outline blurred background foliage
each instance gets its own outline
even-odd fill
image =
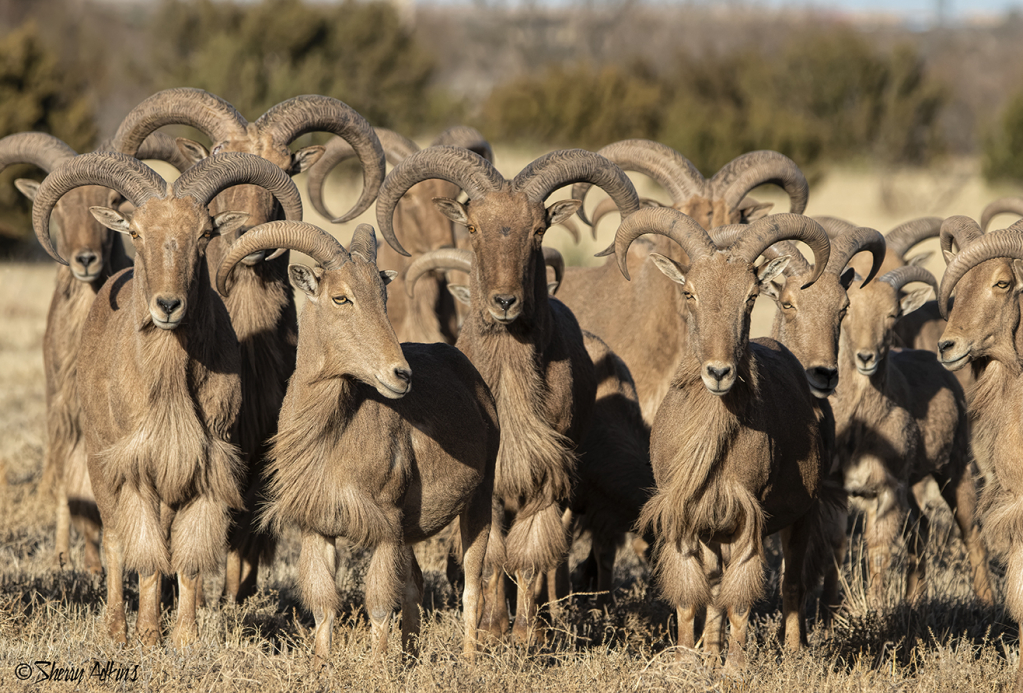
[[[981,155],[986,177],[1023,181],[1023,91],[1015,97],[1014,57],[1023,59],[1023,21],[1011,16],[995,27],[921,30],[866,25],[810,14],[765,16],[754,7],[727,15],[689,4],[670,10],[632,0],[612,0],[569,6],[513,5],[403,5],[382,1],[220,0],[0,0],[0,136],[31,129],[51,132],[83,151],[110,134],[126,111],[151,93],[170,86],[198,86],[224,97],[251,121],[280,101],[302,93],[322,93],[344,100],[375,124],[423,139],[456,122],[476,125],[489,139],[532,146],[597,148],[629,136],[656,139],[684,153],[707,175],[744,151],[766,148],[784,152],[810,171],[835,163],[925,167],[947,155]],[[0,233],[10,237],[28,232],[24,207],[0,220]],[[9,207],[16,199],[8,171],[0,182],[0,204]]]

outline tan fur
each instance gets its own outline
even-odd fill
[[[483,561],[490,533],[494,476],[500,436],[495,402],[485,383],[466,358],[450,346],[409,344],[400,347],[386,318],[384,286],[374,263],[355,255],[338,269],[318,271],[315,288],[305,287],[311,300],[302,313],[296,373],[290,382],[268,462],[270,504],[262,520],[265,525],[297,524],[304,534],[300,574],[303,599],[316,618],[315,653],[321,660],[329,657],[332,625],[337,611],[335,539],[342,536],[374,551],[366,583],[366,606],[374,632],[374,654],[383,654],[392,610],[402,601],[403,650],[414,655],[423,578],[409,546],[436,534],[458,516],[465,553],[466,589],[464,597],[465,655],[475,653]],[[347,296],[346,305],[333,304],[334,296]],[[403,394],[397,389],[404,381],[412,384]]]
[[[974,523],[975,492],[968,447],[969,437],[965,397],[956,378],[938,364],[932,352],[917,350],[891,350],[894,324],[901,312],[898,292],[886,282],[875,281],[860,289],[857,284],[849,289],[850,313],[843,326],[840,360],[840,383],[832,402],[836,414],[837,448],[847,490],[868,513],[865,531],[870,561],[871,598],[881,602],[886,578],[882,570],[889,564],[891,548],[903,528],[907,511],[921,518],[910,543],[910,573],[907,582],[907,598],[912,600],[924,595],[924,563],[918,547],[926,541],[928,524],[909,488],[933,475],[956,519],[974,567],[973,586],[979,598],[990,603],[992,595],[986,568],[986,555]],[[877,364],[875,373],[862,375],[863,363]]]

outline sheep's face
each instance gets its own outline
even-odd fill
[[[66,193],[55,205],[52,216],[56,229],[56,247],[59,254],[68,260],[70,270],[76,279],[85,282],[93,282],[103,274],[103,268],[109,264],[113,236],[102,224],[98,223],[88,209],[94,206],[107,206],[116,208],[123,200],[118,192],[99,186],[81,186]],[[19,179],[16,183],[20,191],[32,201],[40,183],[27,179]]]
[[[788,255],[772,260],[758,270],[743,259],[730,257],[727,253],[719,251],[696,260],[685,270],[671,259],[653,252],[650,256],[664,274],[681,286],[687,323],[689,348],[700,364],[700,375],[709,393],[719,396],[727,394],[736,382],[739,365],[748,349],[751,311],[762,286],[778,274],[788,261]]]
[[[850,306],[849,315],[843,328],[844,347],[851,354],[858,372],[866,377],[875,374],[887,357],[892,344],[895,324],[899,319],[920,307],[933,294],[930,287],[907,292],[900,298],[899,292],[887,282],[872,281],[864,287],[854,286],[849,289]]]
[[[1020,321],[1019,295],[1023,290],[1023,261],[998,258],[986,261],[969,270],[956,286],[955,302],[949,315],[948,323],[938,345],[940,361],[951,370],[957,370],[973,360],[987,357],[1007,363],[1015,363],[1017,359],[1014,336]]]
[[[137,290],[144,296],[153,324],[162,329],[174,329],[182,323],[190,303],[197,299],[198,291],[209,289],[205,256],[210,239],[217,235],[230,232],[245,222],[247,214],[232,212],[221,213],[214,218],[191,197],[152,199],[135,210],[130,221],[118,211],[105,207],[94,207],[90,209],[95,218],[110,229],[129,235],[136,251],[134,276]]]
[[[488,193],[484,199],[463,204],[448,198],[437,198],[433,201],[451,220],[464,225],[469,232],[469,242],[475,256],[472,294],[482,299],[486,315],[499,324],[510,324],[523,314],[532,315],[537,302],[547,300],[546,271],[542,251],[542,240],[547,229],[575,213],[580,203],[576,200],[557,201],[545,209],[543,203],[530,202],[523,192],[501,190]]]
[[[838,349],[841,326],[849,305],[846,291],[854,277],[854,270],[848,269],[840,276],[826,272],[810,287],[800,289],[808,277],[786,277],[783,286],[768,285],[765,292],[777,303],[778,315],[776,319],[779,341],[792,351],[802,365],[812,393],[819,398],[827,398],[838,385]]]
[[[375,263],[367,261],[358,253],[352,253],[352,259],[336,270],[311,269],[303,265],[290,265],[289,271],[293,284],[307,296],[308,303],[303,310],[299,333],[300,349],[314,348],[320,378],[350,377],[371,386],[383,397],[397,399],[407,394],[412,387],[411,372],[386,313],[386,285],[397,274],[393,271],[379,271]]]

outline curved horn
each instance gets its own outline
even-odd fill
[[[74,157],[63,162],[42,181],[33,203],[33,226],[37,237],[48,254],[62,264],[68,264],[56,253],[49,236],[49,222],[53,207],[62,196],[74,188],[86,185],[98,185],[116,190],[137,208],[152,198],[162,198],[166,196],[166,182],[150,168],[136,158],[113,152],[95,152]]]
[[[953,253],[953,241],[960,251],[984,235],[980,226],[972,219],[965,216],[960,215],[946,218],[940,227],[940,242],[943,255],[947,252]]]
[[[608,145],[597,151],[599,155],[603,156],[617,165],[623,170],[639,172],[653,179],[667,191],[674,205],[679,205],[695,195],[705,193],[706,179],[688,159],[675,150],[657,142],[645,139],[629,139]],[[583,181],[573,186],[571,198],[583,201],[591,185]],[[577,213],[583,222],[595,226],[596,222],[596,212],[592,223],[588,221],[582,205]]]
[[[1010,213],[1023,216],[1023,198],[1019,197],[1004,197],[995,200],[987,205],[982,212],[980,223],[981,229],[986,232],[991,221],[996,216],[1005,213]]]
[[[289,99],[274,106],[256,120],[256,128],[271,135],[275,143],[287,146],[298,137],[309,132],[329,132],[341,137],[353,147],[363,167],[363,189],[357,203],[344,215],[331,220],[335,223],[342,223],[353,219],[369,208],[377,194],[386,172],[386,161],[382,146],[368,121],[345,103],[327,96],[315,95],[305,95]]]
[[[256,155],[238,152],[228,152],[211,156],[197,163],[178,178],[172,185],[175,197],[191,196],[202,206],[207,206],[217,194],[232,186],[246,184],[260,186],[271,192],[280,203],[287,220],[300,221],[302,217],[302,206],[300,193],[288,174],[278,166]]]
[[[249,230],[230,246],[217,272],[216,282],[218,290],[223,297],[228,295],[227,280],[236,264],[250,254],[263,250],[286,248],[303,253],[313,258],[319,265],[328,270],[336,270],[350,260],[349,252],[333,237],[318,227],[305,222],[290,220],[277,220],[258,225]]]
[[[444,131],[432,142],[430,146],[459,146],[474,152],[493,164],[494,160],[494,155],[490,144],[477,129],[467,126],[454,126]]]
[[[833,240],[842,234],[858,228],[855,224],[839,218],[828,216],[816,216],[812,218],[819,223],[825,230],[829,238]]]
[[[32,164],[49,173],[62,162],[76,156],[78,153],[60,139],[48,134],[36,132],[26,132],[9,135],[0,139],[0,171],[13,164]]]
[[[406,292],[409,297],[413,297],[415,284],[421,276],[435,269],[454,269],[471,274],[473,265],[474,255],[470,250],[455,248],[442,248],[425,253],[420,256],[409,265],[404,278]]]
[[[782,187],[790,198],[790,213],[802,214],[806,207],[809,191],[808,184],[804,175],[793,160],[775,151],[763,150],[743,154],[725,165],[710,181],[709,185],[715,197],[723,198],[729,210],[735,209],[744,197],[755,188],[761,185],[772,183]]]
[[[810,247],[814,256],[814,269],[810,279],[801,288],[806,288],[817,280],[827,266],[830,254],[830,244],[826,233],[819,223],[808,217],[798,214],[774,214],[751,223],[745,235],[730,248],[733,256],[742,258],[751,264],[769,247],[778,241],[789,239],[802,241]]]
[[[339,164],[355,155],[355,151],[349,143],[336,135],[327,142],[324,153],[320,158],[307,172],[307,191],[312,205],[317,212],[328,219],[339,218],[327,209],[323,196],[324,183],[330,172]],[[375,128],[374,130],[384,150],[386,161],[394,166],[420,149],[416,143],[393,131],[383,128]]]
[[[377,256],[377,241],[373,227],[371,225],[363,223],[358,225],[354,232],[352,240],[349,246],[349,253],[357,253],[368,262],[375,263]]]
[[[831,254],[826,271],[837,276],[842,274],[852,257],[860,252],[869,251],[872,255],[872,266],[867,276],[861,284],[861,288],[867,284],[877,273],[885,259],[886,251],[886,239],[876,230],[865,227],[859,227],[840,235],[831,241]]]
[[[448,181],[464,190],[471,200],[482,199],[489,192],[500,189],[506,182],[502,175],[485,159],[465,148],[452,146],[433,146],[422,150],[408,157],[390,172],[380,189],[376,207],[377,225],[383,237],[396,252],[406,256],[410,255],[397,240],[393,228],[393,213],[400,198],[414,185],[422,181],[436,178]]]
[[[997,258],[1023,259],[1023,234],[1018,230],[1002,230],[978,238],[960,250],[948,265],[942,278],[938,295],[939,309],[943,318],[948,320],[948,305],[953,289],[962,277],[971,269],[985,261]],[[947,219],[942,228],[943,235],[949,221]]]
[[[707,232],[694,220],[684,213],[669,207],[640,209],[623,220],[616,233],[614,249],[619,268],[626,279],[630,279],[627,264],[627,251],[637,237],[647,233],[663,235],[676,242],[693,262],[716,251],[716,247]]]
[[[535,160],[519,173],[512,182],[514,189],[522,191],[531,202],[541,203],[558,188],[577,182],[588,182],[602,188],[615,202],[624,217],[639,209],[639,199],[634,187],[624,172],[614,164],[598,154],[579,149],[553,151]]]
[[[565,264],[564,259],[561,253],[555,249],[544,246],[543,253],[545,265],[553,268],[555,272],[555,282],[560,285],[564,276]]]
[[[774,244],[763,251],[762,255],[769,260],[784,256],[789,256],[790,260],[783,270],[783,274],[790,277],[805,277],[812,273],[813,268],[798,248],[793,242],[786,240]]]
[[[936,217],[921,217],[901,224],[890,230],[884,237],[889,251],[900,259],[904,259],[907,252],[915,245],[927,239],[939,237],[943,219]]]
[[[147,98],[130,111],[118,128],[111,141],[111,148],[115,151],[135,156],[149,135],[165,125],[178,124],[190,125],[207,135],[215,144],[231,137],[245,134],[248,123],[233,106],[220,97],[200,89],[188,88],[175,88],[161,91]]]
[[[186,157],[177,145],[176,139],[161,132],[154,132],[145,139],[134,156],[141,160],[149,159],[163,161],[173,166],[181,174],[192,166],[193,162]]]
[[[913,282],[923,282],[929,284],[933,289],[937,297],[939,289],[938,283],[934,276],[928,271],[920,267],[914,266],[904,266],[890,271],[877,279],[880,281],[889,284],[899,293],[905,284]]]

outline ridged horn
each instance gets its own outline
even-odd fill
[[[939,237],[943,220],[938,217],[921,217],[903,223],[893,228],[885,234],[885,239],[889,252],[904,260],[907,252],[915,245],[930,238]]]
[[[62,264],[67,264],[55,250],[49,236],[49,220],[54,206],[61,197],[72,189],[86,185],[98,185],[116,190],[137,208],[152,198],[162,198],[166,196],[166,183],[157,173],[136,158],[113,152],[96,152],[73,157],[60,164],[42,181],[33,203],[33,228],[40,243],[50,256]]]
[[[193,162],[184,155],[178,146],[176,139],[161,132],[154,132],[146,138],[134,156],[141,160],[151,159],[165,162],[173,166],[181,174],[192,166]]]
[[[377,225],[382,236],[395,251],[406,256],[410,255],[400,244],[393,230],[393,213],[400,198],[415,184],[430,179],[442,179],[460,187],[473,200],[482,199],[489,192],[502,188],[506,183],[505,178],[485,159],[466,148],[451,146],[433,146],[422,150],[408,157],[389,173],[380,189],[376,207]]]
[[[303,253],[313,258],[319,265],[328,270],[336,270],[350,260],[349,254],[341,244],[329,234],[318,227],[308,223],[294,220],[279,220],[261,224],[249,230],[230,246],[218,270],[216,280],[219,293],[223,296],[228,296],[227,281],[233,269],[242,259],[251,254],[263,250],[286,248]]]
[[[685,157],[675,150],[657,142],[645,139],[628,139],[608,145],[597,151],[599,155],[603,156],[617,165],[623,170],[639,172],[653,179],[667,191],[674,205],[679,205],[695,195],[704,194],[707,182],[697,168]],[[583,182],[573,186],[571,198],[583,201],[591,185]],[[583,222],[595,226],[597,222],[596,212],[592,223],[588,221],[582,205],[577,213]]]
[[[649,233],[666,236],[678,244],[693,262],[716,251],[716,247],[707,232],[694,220],[687,215],[673,208],[661,207],[660,208],[640,209],[623,220],[616,233],[614,249],[619,268],[626,279],[631,279],[627,268],[627,253],[632,244],[639,236]]]
[[[709,183],[715,198],[723,198],[729,210],[734,210],[748,193],[758,186],[773,183],[783,188],[790,198],[790,213],[801,214],[805,210],[808,199],[809,189],[805,176],[793,160],[775,151],[762,150],[747,153],[735,158],[714,175]]]
[[[565,264],[562,254],[558,250],[546,246],[542,248],[545,265],[553,268],[555,272],[555,282],[560,285],[564,276]]]
[[[601,188],[613,199],[624,217],[639,209],[639,198],[631,181],[620,168],[599,154],[580,149],[554,151],[536,159],[518,174],[512,182],[513,188],[524,193],[529,201],[541,203],[558,188],[578,182],[588,182]]]
[[[474,152],[493,164],[494,156],[491,145],[477,129],[467,126],[453,126],[438,135],[431,144],[431,146],[455,146],[462,147]]]
[[[942,252],[953,252],[953,243],[961,250],[984,235],[980,226],[971,218],[961,215],[946,218],[941,226],[939,235]]]
[[[796,278],[811,275],[813,268],[793,242],[785,240],[774,244],[763,251],[762,255],[769,260],[784,256],[789,256],[790,260],[783,269],[783,273],[787,276]]]
[[[375,263],[377,256],[377,241],[373,227],[371,225],[363,223],[358,225],[354,232],[353,237],[348,249],[349,254],[357,253],[368,262]]]
[[[834,239],[843,234],[858,228],[856,225],[843,219],[829,216],[816,216],[812,218],[819,223],[824,228],[830,239]]]
[[[897,293],[902,289],[904,285],[913,282],[923,282],[929,284],[934,290],[936,296],[938,295],[939,287],[938,283],[933,274],[923,268],[915,266],[904,266],[890,271],[878,278],[878,281],[886,283],[893,287]]]
[[[744,236],[731,247],[732,255],[743,259],[752,264],[767,248],[781,240],[801,240],[809,246],[814,256],[814,268],[810,279],[802,287],[804,289],[814,283],[827,267],[830,254],[830,244],[826,233],[819,223],[808,217],[799,214],[788,213],[767,216],[752,223]]]
[[[26,132],[9,135],[0,139],[0,171],[13,164],[32,164],[49,173],[61,163],[76,156],[77,152],[61,140],[49,134],[36,132]]]
[[[984,209],[981,216],[980,224],[982,231],[986,232],[991,221],[995,217],[1004,213],[1010,213],[1023,216],[1023,198],[1019,197],[1004,197],[995,200],[988,204]]]
[[[180,176],[174,183],[173,190],[176,197],[192,196],[202,206],[207,206],[217,194],[230,187],[244,184],[260,186],[272,193],[280,203],[287,220],[302,221],[302,206],[300,193],[288,174],[278,166],[258,156],[240,152],[227,152],[211,156],[197,163]]]
[[[943,318],[948,320],[948,304],[953,290],[962,277],[971,269],[988,260],[998,258],[1023,259],[1023,234],[1018,230],[1007,229],[982,236],[962,248],[948,265],[942,278],[938,296],[939,309]],[[943,235],[949,219],[942,226]]]
[[[425,253],[421,255],[409,265],[404,278],[406,292],[409,297],[413,296],[416,282],[425,274],[436,269],[452,269],[471,274],[474,258],[473,252],[467,249],[453,248],[442,248]]]
[[[220,97],[200,89],[188,88],[175,88],[161,91],[144,100],[129,112],[116,131],[111,142],[111,148],[115,151],[135,156],[151,133],[166,125],[179,124],[189,125],[203,132],[215,144],[231,137],[245,134],[248,123],[232,105]]]
[[[261,131],[270,133],[275,143],[287,146],[299,136],[312,132],[329,132],[339,136],[352,145],[363,167],[363,189],[355,205],[346,214],[331,220],[335,223],[342,223],[353,219],[370,207],[376,197],[386,172],[386,161],[382,145],[367,120],[348,105],[336,99],[320,95],[304,95],[289,99],[274,106],[256,120],[255,126]]]
[[[327,142],[324,153],[320,158],[307,172],[307,191],[312,205],[317,212],[328,219],[337,218],[326,206],[323,196],[324,183],[331,171],[344,161],[355,156],[355,151],[349,143],[336,135]],[[384,151],[387,163],[395,166],[407,157],[420,149],[416,143],[393,131],[383,128],[374,129]]]
[[[872,266],[867,276],[861,284],[861,288],[867,284],[877,273],[884,261],[886,253],[886,238],[873,228],[859,227],[846,232],[831,240],[831,254],[826,271],[837,276],[842,274],[852,257],[858,253],[866,251],[872,254]]]

